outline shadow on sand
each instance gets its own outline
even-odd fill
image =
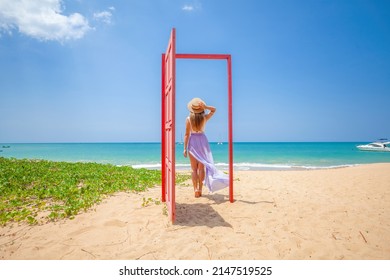
[[[176,202],[176,218],[175,225],[188,226],[190,227],[195,226],[206,226],[211,228],[218,227],[228,227],[232,228],[232,225],[224,220],[224,219],[211,205],[216,205],[225,204],[227,208],[230,206],[229,195],[215,193],[213,194],[203,194],[202,198],[208,199],[208,203],[203,200],[197,203],[180,203]],[[276,207],[275,201],[251,201],[243,200],[242,197],[235,198],[233,203],[241,203],[253,205],[256,204],[272,204]]]
[[[176,219],[175,224],[183,226],[206,226],[211,228],[218,227],[233,227],[228,223],[227,223],[221,215],[207,203],[194,203],[190,204],[180,203],[176,203]]]

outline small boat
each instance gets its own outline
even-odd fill
[[[181,141],[179,142],[177,142],[177,144],[182,145],[184,144],[183,140],[183,136],[181,133]]]
[[[378,139],[380,140],[376,141],[366,144],[357,146],[358,149],[364,151],[375,151],[386,152],[390,152],[390,141],[387,141],[387,139]]]
[[[217,145],[223,145],[223,143],[224,142],[221,141],[217,142]],[[222,138],[221,134],[219,138],[222,139]]]

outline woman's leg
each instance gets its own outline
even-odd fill
[[[195,197],[199,197],[199,187],[198,189],[199,181],[198,166],[200,163],[189,153],[190,162],[192,171],[192,179],[195,195]]]
[[[204,182],[205,176],[205,166],[201,163],[199,161],[198,166],[198,172],[199,188],[200,194],[202,194],[203,180]]]

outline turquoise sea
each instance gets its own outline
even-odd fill
[[[238,142],[233,144],[234,170],[254,170],[277,169],[277,170],[331,168],[370,163],[390,162],[390,152],[368,152],[360,151],[355,147],[362,142],[279,142],[271,143],[267,142],[249,143]],[[55,161],[80,162],[92,162],[131,166],[138,168],[144,167],[159,170],[161,161],[161,143],[53,143],[31,144],[19,144],[5,143],[0,145],[0,157],[24,159],[43,159]],[[228,143],[210,143],[215,162],[220,169],[228,169]],[[190,169],[189,160],[182,155],[183,145],[178,143],[176,147],[176,169]]]

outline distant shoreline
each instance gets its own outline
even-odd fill
[[[355,147],[361,142],[247,142],[235,142],[233,148],[233,154],[234,170],[303,170],[336,168],[372,163],[390,162],[390,153],[368,152],[360,151]],[[0,147],[4,146],[10,148],[1,148],[0,156],[7,158],[28,159],[38,159],[69,162],[91,162],[121,166],[131,166],[135,168],[161,169],[161,143],[138,143],[52,143],[46,144],[42,143],[24,144],[0,144]],[[217,169],[228,170],[228,147],[226,143],[221,145],[216,142],[211,142],[210,144]],[[183,145],[176,145],[176,169],[190,169],[189,160],[182,155]]]

